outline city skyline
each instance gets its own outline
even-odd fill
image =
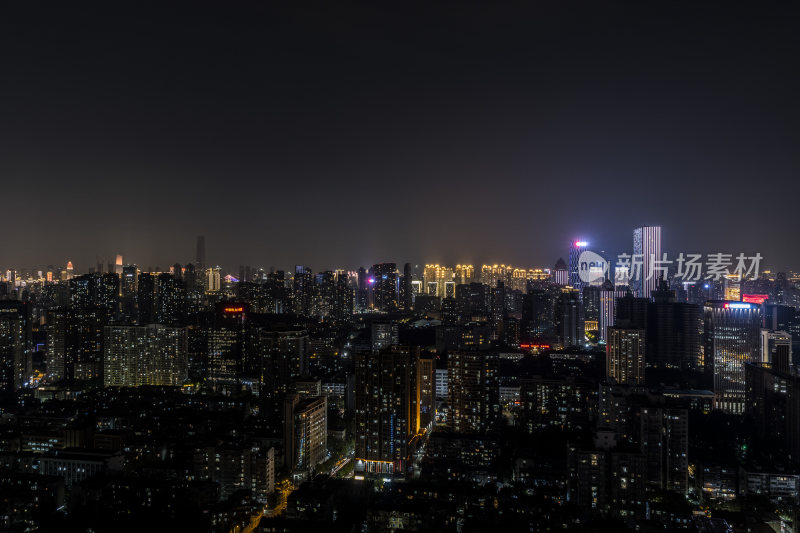
[[[0,531],[267,533],[554,531],[573,532],[800,533],[800,249],[791,238],[800,188],[799,17],[790,4],[563,2],[308,3],[224,3],[197,1],[188,4],[15,2],[0,6],[0,195]]]
[[[661,248],[661,226],[635,227],[633,245],[613,252],[592,241],[588,241],[583,237],[572,238],[566,244],[566,253],[550,264],[513,263],[504,261],[459,261],[453,262],[439,261],[394,261],[396,265],[410,264],[415,271],[426,265],[440,264],[482,266],[502,265],[516,268],[549,270],[557,266],[565,257],[569,259],[570,284],[579,288],[583,287],[583,282],[578,279],[577,262],[582,251],[593,253],[608,262],[608,270],[604,275],[614,280],[614,270],[620,266],[628,270],[633,268],[643,273],[651,290],[655,288],[657,276],[651,273],[660,270],[659,262],[664,258],[670,271],[679,268],[677,264],[696,252],[667,252],[668,248]],[[159,263],[147,264],[134,261],[125,261],[122,253],[112,254],[113,264],[109,258],[97,256],[90,266],[82,265],[70,259],[66,261],[66,268],[73,268],[76,274],[95,272],[115,272],[121,275],[123,265],[135,266],[141,270],[154,272],[168,271],[176,264],[186,265],[191,264],[204,268],[215,267],[230,275],[245,267],[266,272],[280,270],[290,272],[303,263],[294,262],[287,266],[272,263],[267,266],[260,264],[208,261],[206,254],[206,240],[204,235],[198,235],[195,247],[195,259],[190,261],[169,261],[164,269]],[[698,259],[711,260],[714,255],[729,254],[734,266],[739,253],[752,260],[758,258],[755,272],[766,271],[775,272],[783,270],[771,268],[769,263],[763,263],[764,256],[758,251],[749,256],[743,252],[716,250],[712,252],[696,254]],[[57,272],[65,266],[48,262],[47,266],[0,265],[0,270],[11,270],[17,272],[44,272],[48,269]],[[334,270],[348,270],[385,262],[375,260],[360,264],[316,265],[317,271]],[[645,229],[655,232],[657,247],[642,249],[638,233]],[[641,266],[624,266],[623,261],[638,263],[637,257],[641,257]],[[792,267],[782,271],[794,272]],[[617,269],[617,278],[621,272]]]

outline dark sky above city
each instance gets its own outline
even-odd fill
[[[667,252],[760,252],[773,269],[800,268],[800,250],[795,239],[800,163],[800,31],[790,4],[559,2],[506,4],[453,2],[414,8],[399,4],[285,3],[283,7],[222,3],[168,8],[115,2],[89,7],[64,2],[51,7],[20,2],[0,7],[0,169],[4,226],[0,235],[0,266],[23,268],[63,265],[70,258],[80,272],[117,253],[144,267],[194,260],[196,235],[206,235],[208,260],[232,271],[238,264],[281,268],[304,263],[316,270],[382,262],[502,262],[525,266],[551,266],[575,236],[615,253],[629,248],[634,226],[660,223]]]

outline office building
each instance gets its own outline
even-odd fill
[[[559,344],[564,347],[584,345],[585,341],[584,323],[579,293],[577,289],[570,287],[565,287],[560,290],[556,297],[555,303],[554,318],[555,334]]]
[[[776,367],[784,367],[788,372],[789,366],[792,362],[792,335],[784,331],[776,331],[768,329],[762,329],[760,333],[761,337],[760,362],[765,363],[770,363]]]
[[[579,291],[579,298],[580,298],[584,284],[580,276],[580,269],[579,260],[582,253],[587,250],[588,243],[583,240],[579,239],[571,242],[569,250],[568,281],[569,285]]]
[[[700,351],[700,332],[701,328],[700,307],[689,303],[676,301],[675,292],[668,289],[663,281],[658,289],[651,293],[652,301],[647,304],[646,319],[646,362],[649,367],[678,369],[683,370],[696,369],[699,363]]]
[[[713,380],[713,388],[717,408],[732,414],[742,414],[744,410],[745,394],[745,364],[759,362],[761,355],[761,306],[749,303],[714,300],[706,302],[704,309],[704,358],[706,375]]]
[[[560,286],[564,286],[569,285],[569,270],[567,265],[563,258],[559,258],[555,265],[553,270],[552,279],[554,284]]]
[[[632,269],[630,273],[630,281],[632,289],[635,295],[642,298],[650,298],[652,291],[658,287],[659,277],[659,272],[656,268],[657,262],[662,260],[661,226],[642,226],[633,230],[633,248]],[[635,265],[640,261],[640,269]]]

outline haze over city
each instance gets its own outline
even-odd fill
[[[229,11],[200,3],[190,9],[57,6],[44,11],[22,4],[5,6],[0,24],[5,76],[0,91],[0,173],[3,177],[5,219],[0,264],[25,268],[71,261],[83,266],[120,252],[142,266],[190,260],[197,233],[208,237],[210,257],[230,269],[239,264],[354,266],[380,261],[505,263],[550,266],[574,237],[583,236],[610,252],[624,251],[632,226],[661,224],[669,251],[760,251],[778,271],[800,263],[800,256],[775,229],[791,226],[797,192],[798,88],[796,17],[780,5],[757,11],[729,5],[656,6],[588,3],[579,8],[561,5],[437,5],[394,10],[384,6],[251,7]]]

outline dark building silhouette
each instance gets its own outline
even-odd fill
[[[412,284],[413,278],[410,263],[405,263],[404,266],[400,286],[400,300],[402,309],[409,311],[413,309],[413,293]]]
[[[195,260],[198,266],[201,271],[205,268],[206,264],[206,244],[204,236],[198,236],[196,243],[196,256]]]
[[[800,465],[800,377],[784,365],[775,365],[768,363],[746,363],[745,368],[746,391],[744,406],[748,422],[753,425],[759,440],[777,454],[784,453],[793,464]]]
[[[535,340],[540,341],[552,339],[555,333],[554,312],[557,293],[553,289],[547,288],[540,288],[536,289],[531,289],[527,294],[523,296],[523,301],[521,325],[521,335],[528,340]]]
[[[568,287],[564,287],[558,294],[555,301],[554,321],[556,337],[562,346],[574,346],[581,345],[585,342],[584,327],[580,298],[578,290]]]
[[[668,368],[685,370],[697,368],[700,354],[700,308],[692,304],[675,301],[675,294],[662,282],[658,290],[651,292],[653,300],[647,306],[646,352],[646,362],[649,367]]]
[[[137,293],[138,323],[142,325],[153,323],[156,321],[156,277],[151,273],[147,272],[143,272],[138,275]]]

